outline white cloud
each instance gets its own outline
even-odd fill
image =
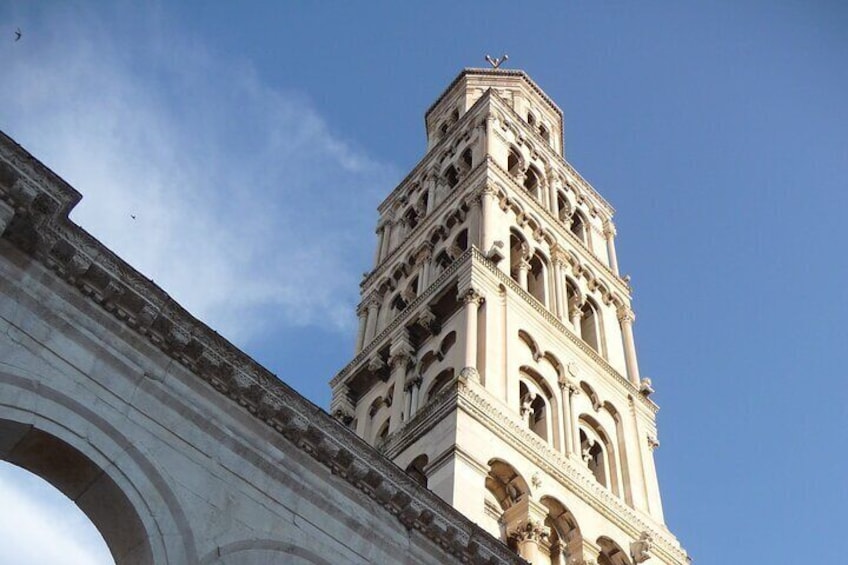
[[[5,66],[0,98],[4,118],[0,126],[85,195],[71,217],[162,287],[190,311],[226,335],[243,343],[253,335],[280,325],[328,324],[349,333],[359,276],[368,258],[360,241],[371,236],[378,197],[387,191],[395,171],[374,161],[335,134],[303,96],[271,88],[260,79],[250,64],[234,62],[175,31],[150,14],[134,14],[132,27],[96,18],[83,21],[56,12],[50,20],[28,22],[26,42],[16,42]]]
[[[83,565],[113,564],[114,562],[102,537],[74,503],[44,481],[7,463],[0,461],[0,504],[4,510],[0,514],[0,532],[9,532],[15,535],[4,536],[0,549],[0,562],[9,565],[34,565],[64,563]]]

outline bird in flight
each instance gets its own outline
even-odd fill
[[[132,214],[131,213],[131,217],[134,221],[136,219],[136,215]]]
[[[16,32],[15,33],[15,39],[14,41],[16,42],[20,40],[22,36],[22,33],[20,28],[17,28]]]

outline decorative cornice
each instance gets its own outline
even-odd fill
[[[16,211],[3,237],[75,288],[199,378],[280,434],[285,440],[381,505],[408,529],[416,529],[454,558],[473,563],[526,563],[497,540],[410,477],[323,410],[304,398],[262,366],[185,310],[152,282],[67,218],[80,195],[0,131],[0,199]]]

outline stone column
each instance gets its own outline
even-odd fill
[[[430,284],[430,264],[432,257],[432,245],[428,242],[418,252],[415,257],[415,263],[419,268],[418,294],[420,295]]]
[[[557,318],[562,321],[567,317],[567,313],[564,311],[565,297],[565,289],[563,283],[564,276],[562,266],[562,260],[557,252],[553,258],[555,307]]]
[[[426,214],[429,215],[434,209],[436,205],[436,175],[434,171],[428,171],[425,176],[426,188],[428,196],[427,201]]]
[[[367,313],[365,335],[363,342],[363,346],[375,337],[377,325],[380,303],[379,297],[375,295],[371,295],[367,301]]]
[[[612,271],[617,275],[619,274],[618,264],[614,240],[616,233],[615,227],[611,222],[607,221],[604,228],[604,235],[606,239],[608,256],[609,258],[609,265]]]
[[[628,376],[631,383],[638,388],[640,385],[640,377],[635,347],[632,325],[635,320],[635,315],[630,307],[626,306],[622,306],[617,311],[618,317],[621,327],[621,331],[624,349],[626,367]]]
[[[582,461],[582,456],[580,448],[580,441],[578,417],[574,409],[574,397],[581,393],[578,385],[572,381],[567,382],[568,398],[569,420],[570,427],[571,443],[572,450],[571,455]]]
[[[578,394],[579,390],[576,384],[568,379],[562,379],[558,383],[561,392],[560,396],[561,400],[562,411],[560,419],[561,423],[561,436],[563,439],[563,451],[566,456],[570,455],[575,452],[574,436],[573,429],[577,426],[573,419],[572,396]]]
[[[368,310],[367,305],[363,304],[357,309],[358,325],[358,329],[355,349],[355,353],[357,353],[362,349],[364,344],[367,326]]]
[[[574,332],[578,337],[582,337],[581,327],[582,311],[582,302],[576,299],[569,301],[569,318]]]
[[[521,287],[524,291],[528,291],[528,273],[531,266],[529,262],[525,258],[521,258],[519,262],[518,267],[518,282]]]
[[[470,288],[464,292],[459,297],[464,305],[464,326],[465,338],[464,349],[462,357],[463,365],[459,375],[480,382],[480,377],[477,368],[477,345],[478,329],[477,325],[478,311],[479,306],[483,303],[483,297],[475,288]]]
[[[393,222],[388,217],[383,227],[383,243],[381,253],[380,261],[384,260],[388,256],[391,251],[392,247],[392,242],[394,235],[393,230],[394,232]]]
[[[375,268],[381,262],[383,255],[383,251],[385,236],[385,226],[381,218],[376,231],[378,240],[376,250],[374,261]]]
[[[530,499],[529,495],[524,494],[510,507],[504,512],[501,519],[506,527],[509,539],[515,542],[520,556],[533,564],[549,563],[550,539],[550,529],[543,524],[548,511],[544,505]]]
[[[417,412],[419,400],[420,387],[422,383],[422,379],[420,375],[418,375],[411,379],[408,379],[407,386],[408,391],[407,398],[407,421],[413,418]]]
[[[495,189],[491,186],[486,185],[482,190],[481,195],[481,210],[482,214],[480,242],[481,240],[481,249],[484,254],[489,252],[493,245],[495,240],[495,221],[496,207],[495,203],[496,197]]]
[[[389,433],[392,433],[401,427],[403,422],[402,417],[405,400],[406,376],[407,368],[412,358],[412,349],[407,332],[404,330],[393,339],[390,347],[389,362],[394,389],[392,397],[391,414],[389,428]]]

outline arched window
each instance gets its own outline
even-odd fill
[[[572,222],[570,230],[583,243],[588,245],[588,222],[583,214],[579,211],[575,211],[572,215]]]
[[[452,188],[458,184],[459,180],[459,176],[457,171],[455,167],[452,165],[445,170],[444,175],[446,181],[449,187]]]
[[[603,355],[603,348],[602,327],[599,309],[592,299],[587,297],[582,308],[581,331],[581,337],[587,344],[598,353]]]
[[[455,247],[461,251],[464,251],[468,249],[468,229],[464,229],[458,233],[454,241]]]
[[[599,537],[597,543],[601,550],[597,561],[598,565],[631,565],[632,562],[627,552],[611,539],[606,537]]]
[[[429,388],[427,394],[427,402],[431,401],[451,383],[454,377],[454,368],[449,368],[438,374]]]
[[[554,436],[556,425],[556,413],[555,400],[551,390],[546,384],[543,378],[529,367],[522,367],[519,382],[519,411],[522,420],[531,431],[550,444],[554,445]]]
[[[530,126],[534,126],[536,122],[535,116],[532,113],[528,112],[527,117],[527,122]]]
[[[485,519],[481,525],[492,534],[505,542],[511,542],[507,538],[508,530],[501,527],[501,519],[507,510],[529,494],[529,489],[527,483],[514,467],[504,461],[497,459],[489,460],[489,471],[485,479],[486,494],[485,501]]]
[[[557,202],[558,218],[562,223],[571,215],[570,204],[564,193],[560,190],[557,194]]]
[[[540,125],[539,130],[540,136],[546,140],[546,141],[550,142],[550,133],[548,129],[543,125]]]
[[[515,176],[523,172],[523,159],[520,152],[515,148],[511,146],[508,156],[507,165],[507,169],[510,175]]]
[[[547,262],[539,253],[535,253],[530,261],[530,268],[527,281],[528,285],[527,291],[541,303],[547,306],[547,291],[546,284]]]
[[[472,153],[470,147],[462,153],[461,158],[462,163],[469,169],[472,167],[473,162]]]
[[[406,468],[406,473],[418,483],[427,488],[427,476],[424,470],[428,463],[428,456],[423,454],[415,458]]]
[[[537,201],[541,200],[541,175],[537,169],[533,166],[530,166],[526,171],[523,188],[534,197]]]
[[[583,539],[580,529],[572,512],[558,500],[550,496],[546,496],[541,499],[541,503],[549,510],[544,523],[550,530],[549,545],[551,549],[550,561],[551,565],[563,565],[570,563],[582,562],[583,556]]]
[[[604,486],[608,486],[608,479],[606,457],[604,450],[603,444],[597,436],[582,428],[580,429],[581,455],[583,460],[598,482]]]

